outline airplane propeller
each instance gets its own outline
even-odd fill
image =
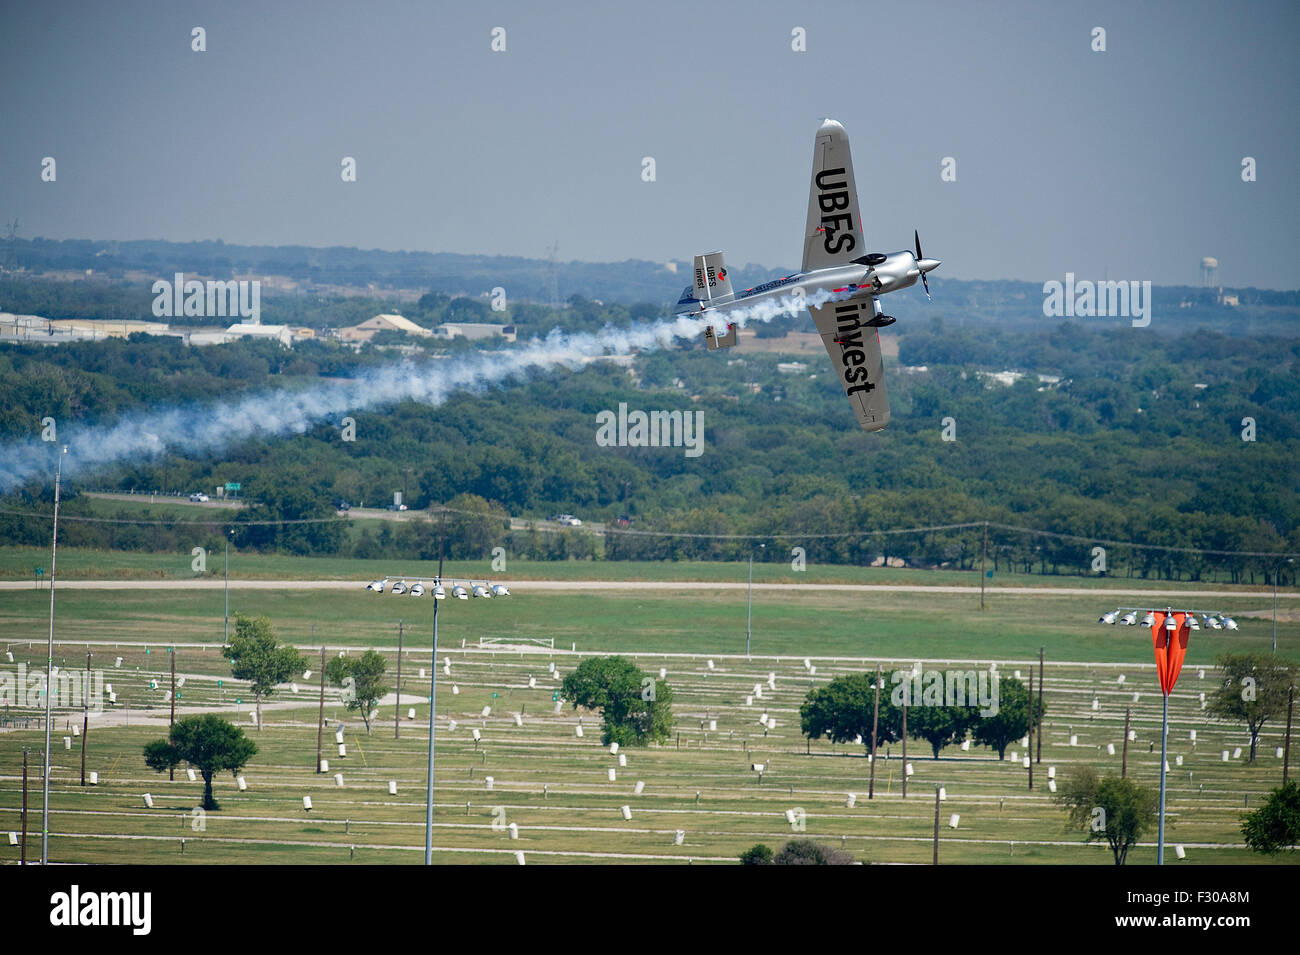
[[[919,264],[923,258],[919,236],[919,230],[914,230],[915,243],[916,249],[916,260]],[[928,301],[932,301],[925,270],[921,270],[921,277],[927,296]]]

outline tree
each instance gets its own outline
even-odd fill
[[[742,865],[773,865],[774,851],[765,844],[756,844],[742,853],[739,858]]]
[[[1270,855],[1275,854],[1288,847],[1293,851],[1300,843],[1300,785],[1292,779],[1280,788],[1272,790],[1266,802],[1258,809],[1241,817],[1241,830],[1248,846],[1254,851]]]
[[[387,663],[382,655],[373,650],[368,650],[360,657],[333,657],[326,666],[326,675],[331,683],[344,688],[343,699],[348,710],[359,710],[369,736],[371,723],[371,715],[380,699],[392,689],[383,683]]]
[[[856,862],[851,855],[840,850],[824,846],[807,839],[789,841],[773,859],[774,865],[852,865]]]
[[[838,677],[825,686],[810,691],[800,709],[801,733],[812,740],[826,736],[834,743],[853,742],[860,736],[864,746],[870,749],[876,691],[873,686],[875,674],[850,676]],[[879,691],[880,708],[877,738],[879,745],[901,739],[901,710],[891,703],[888,686]]]
[[[1029,729],[1030,703],[1029,692],[1024,683],[1011,677],[1000,676],[998,686],[999,690],[997,712],[985,717],[977,711],[971,723],[971,736],[978,743],[989,746],[997,751],[1000,759],[1004,759],[1007,746],[1013,741],[1026,735]],[[1035,727],[1040,728],[1046,705],[1033,701],[1033,709],[1036,715]]]
[[[1223,683],[1208,699],[1208,711],[1217,718],[1246,724],[1250,734],[1250,762],[1255,760],[1259,734],[1264,723],[1285,713],[1290,689],[1296,678],[1296,664],[1263,654],[1221,654],[1215,661],[1224,673]]]
[[[561,691],[563,698],[572,702],[575,709],[580,706],[602,712],[604,722],[603,741],[607,743],[617,742],[621,745],[644,745],[648,742],[662,742],[670,737],[673,725],[671,706],[673,695],[671,687],[663,680],[657,680],[647,675],[626,658],[618,656],[588,658],[564,679]]]
[[[269,619],[263,615],[253,619],[237,613],[235,632],[229,644],[223,647],[222,655],[231,662],[232,677],[249,681],[255,698],[258,729],[262,726],[261,700],[272,695],[278,685],[289,679],[290,675],[304,668],[305,662],[297,650],[290,646],[277,644]]]
[[[936,705],[938,706],[911,706],[908,710],[908,731],[910,736],[924,740],[931,745],[934,759],[938,759],[943,746],[961,742],[965,738],[968,727],[979,718],[977,707]]]
[[[1068,809],[1070,823],[1087,831],[1086,841],[1105,839],[1112,851],[1117,867],[1125,864],[1127,852],[1156,821],[1158,812],[1158,796],[1156,792],[1140,785],[1130,778],[1111,775],[1099,778],[1091,766],[1081,766],[1065,782],[1054,798]]]
[[[213,796],[212,778],[215,773],[226,770],[236,775],[258,751],[255,743],[247,738],[242,729],[213,713],[182,718],[170,727],[168,738],[155,740],[144,747],[144,758],[147,765],[159,773],[173,769],[183,762],[190,763],[204,779],[203,810],[217,810],[221,808]]]

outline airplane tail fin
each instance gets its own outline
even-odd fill
[[[724,260],[723,252],[715,252],[694,256],[694,297],[710,305],[717,305],[734,300],[735,295]]]

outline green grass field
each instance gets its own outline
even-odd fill
[[[494,572],[490,561],[447,561],[444,573],[451,575],[527,580],[708,581],[745,582],[748,578],[747,562],[677,561],[615,561],[593,560],[543,561],[511,559],[505,571]],[[192,552],[106,551],[60,546],[58,554],[59,577],[68,579],[188,580],[196,577],[223,578],[225,553],[217,549],[205,555],[206,571],[201,574],[194,572]],[[390,573],[430,577],[437,573],[437,561],[366,560],[338,557],[298,557],[230,551],[230,579],[367,580]],[[827,583],[979,587],[979,573],[970,571],[809,564],[804,572],[795,572],[789,562],[753,564],[754,582]],[[1236,587],[1218,582],[1152,581],[1139,578],[1026,574],[1010,573],[1003,568],[987,581],[987,586],[1107,589],[1153,588],[1169,592],[1206,589],[1272,593],[1265,585]],[[5,546],[0,547],[0,580],[33,580],[35,567],[51,572],[49,548]]]
[[[754,592],[752,661],[744,659],[745,592],[534,591],[523,584],[509,600],[446,602],[440,612],[435,862],[513,863],[519,850],[529,863],[731,861],[757,841],[777,847],[797,833],[784,813],[800,809],[806,834],[872,862],[929,862],[936,786],[944,786],[940,857],[945,863],[1111,863],[1109,851],[1070,830],[1047,788],[1049,767],[1060,779],[1081,762],[1118,770],[1126,705],[1134,712],[1128,772],[1153,787],[1158,779],[1160,705],[1148,630],[1097,625],[1105,596],[992,594],[983,613],[975,593]],[[231,611],[269,615],[281,637],[304,647],[382,647],[394,676],[399,620],[403,625],[401,739],[394,739],[394,704],[383,705],[372,734],[327,691],[325,746],[330,773],[315,774],[319,650],[306,653],[313,675],[276,691],[259,732],[249,721],[250,700],[221,657],[223,596],[221,590],[63,590],[57,594],[56,663],[69,672],[85,666],[85,640],[117,699],[100,728],[92,718],[86,768],[99,774],[98,786],[80,787],[79,709],[56,713],[51,803],[53,861],[168,863],[416,863],[422,860],[432,602],[360,591],[235,590]],[[1026,672],[1042,646],[1047,658],[1045,738],[1032,792],[1024,768],[979,746],[947,749],[936,762],[922,741],[907,744],[914,775],[903,800],[899,746],[878,762],[876,799],[866,800],[868,764],[861,746],[814,743],[806,754],[797,711],[808,689],[841,674],[873,670],[876,661],[951,660]],[[1238,816],[1280,782],[1280,726],[1269,724],[1252,767],[1244,728],[1210,721],[1198,697],[1215,686],[1215,653],[1271,648],[1271,621],[1243,614],[1271,610],[1271,593],[1216,599],[1212,608],[1240,614],[1241,631],[1196,631],[1171,707],[1169,864],[1268,862],[1241,847]],[[624,751],[626,767],[601,744],[599,719],[567,709],[555,713],[552,693],[585,652],[632,654],[646,672],[668,671],[679,735],[666,745]],[[219,706],[259,744],[241,793],[229,775],[217,780],[218,812],[195,815],[202,784],[155,774],[142,763],[142,745],[166,733],[168,646],[176,647],[182,706]],[[41,729],[11,722],[34,711],[11,708],[0,736],[0,833],[18,830],[22,749],[32,750],[29,845],[39,855]],[[0,649],[15,655],[0,671],[44,663],[49,591],[0,591]],[[1300,659],[1300,624],[1283,619],[1279,626],[1279,653]],[[554,640],[555,648],[479,648],[489,638]],[[1149,843],[1130,853],[1130,865],[1155,861]],[[15,862],[19,851],[0,835],[0,861]],[[341,719],[348,756],[339,759],[333,735]],[[594,578],[601,563],[580,563],[573,578]],[[696,573],[718,565],[674,565],[661,571]],[[367,573],[340,564],[338,573],[364,580]],[[761,781],[751,765],[771,762]]]

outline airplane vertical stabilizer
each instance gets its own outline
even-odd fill
[[[735,294],[724,261],[723,252],[714,252],[694,257],[694,283],[693,288],[695,297],[713,306],[734,300]]]

